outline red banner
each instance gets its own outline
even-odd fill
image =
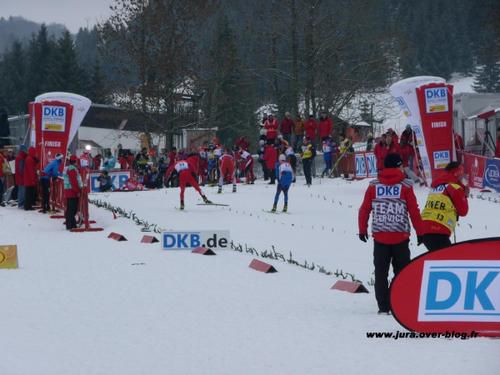
[[[40,168],[41,170],[51,161],[55,158],[56,154],[60,153],[66,156],[66,153],[70,131],[73,112],[73,107],[71,104],[57,101],[45,101],[38,103],[34,103],[36,149],[41,161]],[[61,172],[65,164],[61,163]]]
[[[432,177],[434,179],[438,171],[444,169],[449,162],[456,160],[455,151],[453,145],[453,86],[442,83],[430,83],[416,88],[416,92],[420,111],[423,133],[429,160]]]
[[[463,153],[463,160],[465,175],[466,178],[470,187],[482,189],[486,162],[488,158],[483,156],[472,154],[467,153]]]

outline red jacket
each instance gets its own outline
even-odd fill
[[[331,119],[329,118],[324,118],[326,119],[321,119],[319,123],[319,134],[320,138],[324,138],[330,136],[332,132],[333,127],[333,123]]]
[[[266,166],[269,170],[273,170],[277,161],[277,152],[273,145],[266,145],[265,147],[264,154],[264,158],[266,165]]]
[[[468,212],[468,203],[466,189],[459,179],[451,172],[443,171],[437,178],[432,181],[431,187],[434,188],[440,185],[453,183],[459,185],[461,188],[455,189],[449,186],[444,192],[451,200],[456,210],[457,216],[466,216]],[[428,220],[423,220],[423,233],[430,234],[430,233],[451,235],[450,230],[436,221]]]
[[[26,152],[22,151],[20,151],[17,156],[15,160],[15,181],[16,185],[20,186],[24,186],[24,175],[25,161],[27,156]]]
[[[315,119],[311,118],[304,123],[305,136],[314,141],[316,136],[317,123]]]
[[[422,221],[417,201],[411,183],[405,177],[402,171],[397,168],[387,168],[379,173],[378,179],[371,181],[369,186],[366,191],[363,202],[359,210],[358,218],[359,234],[368,234],[368,220],[371,212],[374,210],[373,215],[372,229],[374,240],[383,244],[398,244],[408,239],[410,235],[410,227],[408,218],[408,214],[415,229],[418,235],[422,235]]]
[[[70,189],[64,189],[64,194],[65,198],[78,198],[80,195],[80,188],[78,180],[78,170],[73,168],[68,168],[66,173],[67,173],[71,187]]]
[[[496,145],[495,156],[496,158],[500,158],[500,138],[497,138]]]
[[[26,157],[24,171],[24,186],[30,186],[28,187],[36,186],[38,181],[37,176],[37,168],[38,160],[36,157],[36,151],[34,147],[30,147],[28,151],[28,156]]]
[[[99,170],[101,165],[101,162],[102,158],[98,155],[97,155],[93,158],[94,168],[95,170]]]
[[[127,157],[123,156],[119,157],[120,168],[123,169],[129,169],[129,165]]]
[[[284,117],[281,123],[281,127],[280,129],[282,134],[290,134],[292,133],[292,129],[294,126],[294,121],[290,118]]]
[[[190,154],[186,159],[190,167],[192,173],[193,173],[197,174],[199,169],[199,155],[197,154]]]
[[[277,137],[279,125],[277,119],[273,118],[272,121],[269,119],[265,121],[264,127],[267,131],[266,135],[267,139],[269,139],[273,140]]]

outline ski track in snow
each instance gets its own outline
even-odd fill
[[[366,339],[366,331],[404,331],[392,317],[377,316],[373,288],[366,284],[372,277],[372,241],[364,245],[357,237],[357,212],[368,181],[349,182],[338,179],[315,179],[309,189],[301,177],[290,191],[289,214],[269,214],[276,188],[261,181],[255,185],[239,185],[235,195],[227,185],[222,194],[216,194],[216,187],[203,189],[213,202],[228,203],[230,207],[196,206],[202,200],[191,188],[186,191],[186,213],[174,209],[179,203],[179,189],[93,195],[92,199],[99,199],[133,212],[142,219],[166,229],[185,230],[230,229],[232,241],[254,247],[259,251],[270,250],[272,245],[287,258],[290,250],[297,261],[315,262],[332,271],[339,269],[355,274],[370,289],[370,294],[356,295],[330,290],[337,278],[264,258],[278,269],[278,273],[265,275],[247,268],[253,256],[232,251],[218,251],[216,257],[206,257],[185,252],[164,252],[159,244],[140,244],[143,233],[133,221],[123,218],[114,219],[111,212],[91,206],[91,215],[105,231],[79,234],[67,233],[59,220],[51,220],[37,213],[20,211],[14,208],[0,208],[1,244],[18,244],[20,269],[0,271],[2,290],[1,348],[0,375],[133,374],[357,374],[369,372],[373,374],[495,374],[500,368],[500,340],[482,338],[470,340],[422,339]],[[478,198],[475,190],[469,215],[460,221],[456,240],[500,235],[499,205]],[[126,235],[127,243],[105,238],[112,231]],[[420,207],[425,203],[426,189],[417,187],[416,192]],[[412,257],[425,250],[416,246],[414,233],[411,240]]]

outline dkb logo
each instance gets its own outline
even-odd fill
[[[228,247],[229,241],[229,231],[198,231],[194,232],[163,232],[163,250],[191,250],[197,247],[204,247],[214,249],[224,249]]]
[[[376,198],[400,198],[401,190],[401,184],[389,186],[387,185],[378,184],[377,186],[376,184]]]
[[[426,96],[428,99],[437,98],[446,98],[446,89],[444,88],[436,88],[434,89],[426,89],[425,92]]]
[[[425,261],[424,265],[418,317],[418,321],[477,321],[500,322],[500,261],[468,261]]]
[[[63,117],[65,114],[65,107],[53,106],[44,106],[43,109],[43,115],[49,117]]]

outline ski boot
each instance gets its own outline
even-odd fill
[[[283,207],[282,213],[283,212],[285,212],[286,214],[288,206],[286,202]]]
[[[180,204],[180,209],[183,210],[184,210],[185,205],[184,207],[184,201],[181,201]]]
[[[212,204],[212,201],[208,200],[208,198],[204,195],[202,195],[203,200],[205,204]]]
[[[233,185],[233,187],[232,192],[235,193],[236,193],[237,190],[236,185]]]
[[[273,208],[272,206],[271,212],[274,212],[272,213],[276,212],[277,209],[277,205],[275,204],[273,204]]]
[[[218,189],[217,193],[220,194],[222,193],[222,186],[219,186]]]

